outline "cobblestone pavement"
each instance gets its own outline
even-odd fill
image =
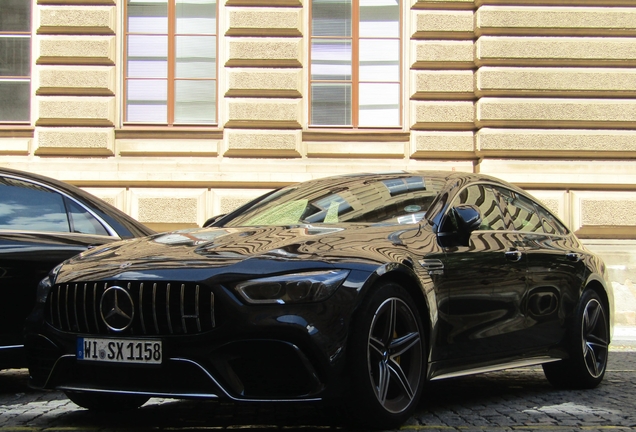
[[[636,431],[636,349],[633,345],[613,347],[609,367],[603,383],[597,389],[584,391],[563,391],[552,388],[545,379],[540,368],[526,368],[434,382],[430,384],[416,414],[402,427],[402,431],[520,432],[531,431],[565,432],[574,431]],[[114,415],[98,414],[78,408],[59,392],[39,392],[29,389],[26,384],[28,374],[26,370],[0,371],[0,432],[127,431],[186,431],[225,430],[278,431],[301,430],[306,432],[321,431],[348,431],[346,423],[327,408],[308,404],[280,405],[237,405],[206,401],[177,401],[165,399],[152,399],[141,409],[125,414]]]

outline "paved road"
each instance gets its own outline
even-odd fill
[[[540,368],[526,368],[431,383],[417,412],[400,430],[405,431],[515,432],[534,431],[562,432],[577,431],[636,431],[636,349],[634,342],[626,341],[623,346],[613,347],[605,380],[597,389],[584,391],[563,391],[553,389],[546,381]],[[153,399],[142,408],[125,415],[95,414],[78,408],[58,392],[37,392],[27,388],[26,383],[28,374],[26,370],[0,371],[0,432],[46,432],[93,431],[97,432],[150,430],[157,431],[247,430],[254,431],[286,431],[299,429],[305,432],[349,430],[341,418],[318,406],[299,404],[289,406],[263,405],[238,406],[223,403],[204,401],[176,401],[164,399]]]

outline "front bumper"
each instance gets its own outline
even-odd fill
[[[298,305],[245,305],[223,292],[217,293],[218,306],[223,308],[222,319],[213,330],[194,335],[169,335],[146,337],[150,339],[161,338],[164,352],[162,365],[117,364],[76,360],[77,337],[95,337],[96,335],[57,329],[43,318],[47,309],[43,304],[29,319],[25,345],[30,373],[30,387],[41,389],[129,393],[163,397],[186,398],[217,398],[248,401],[280,401],[324,399],[340,394],[347,385],[344,358],[348,327],[357,296],[357,290],[341,287],[333,296],[323,302]],[[123,333],[98,336],[127,338]],[[141,339],[130,334],[130,338]]]
[[[297,346],[285,342],[270,340],[245,340],[222,347],[212,353],[207,361],[200,356],[182,357],[172,356],[164,360],[161,365],[129,365],[78,361],[75,355],[41,335],[29,336],[29,354],[30,385],[35,388],[46,389],[131,393],[162,397],[187,398],[218,398],[248,401],[314,399],[319,398],[326,386],[324,374],[318,374],[313,364]]]

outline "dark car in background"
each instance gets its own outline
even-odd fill
[[[0,168],[0,369],[26,366],[23,347],[23,332],[25,319],[35,305],[37,284],[57,265],[69,258],[89,248],[118,240],[149,235],[154,232],[112,206],[78,188],[50,178],[6,168]]]
[[[560,387],[593,388],[603,381],[612,329],[613,295],[605,276],[605,267],[552,213],[521,189],[489,176],[452,172],[398,172],[394,173],[344,175],[292,185],[267,194],[216,220],[207,228],[174,232],[92,249],[57,267],[39,287],[37,306],[28,320],[27,346],[31,386],[38,389],[59,389],[81,407],[99,410],[139,408],[152,396],[179,398],[217,398],[236,401],[329,401],[349,408],[357,422],[371,428],[392,428],[404,421],[416,407],[426,381],[529,365],[542,365],[549,382]]]

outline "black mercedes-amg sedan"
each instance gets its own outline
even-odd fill
[[[27,347],[32,388],[62,390],[80,407],[105,410],[137,408],[152,396],[179,398],[218,398],[236,401],[333,401],[347,405],[359,424],[377,428],[396,427],[414,411],[427,381],[521,366],[542,364],[548,381],[559,387],[592,388],[601,383],[606,369],[612,325],[613,297],[602,260],[590,253],[557,217],[523,190],[489,176],[454,172],[399,172],[345,175],[309,181],[275,190],[212,222],[207,228],[161,234],[91,249],[57,267],[39,286],[36,308],[28,320]]]
[[[23,344],[24,321],[35,305],[38,284],[57,264],[89,248],[128,238],[151,235],[155,232],[119,210],[94,196],[76,187],[51,178],[31,173],[0,167],[0,369],[27,367]]]

